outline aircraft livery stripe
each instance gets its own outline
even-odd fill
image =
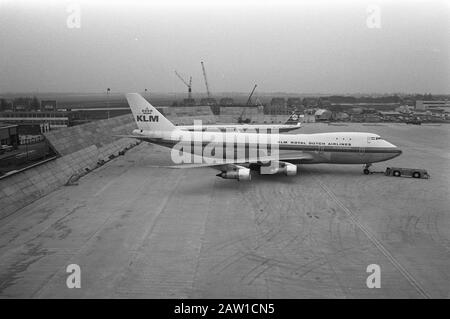
[[[281,150],[300,151],[307,151],[330,152],[339,152],[362,153],[399,153],[401,152],[398,148],[376,147],[370,147],[338,146],[333,146],[311,145],[286,145],[280,144],[278,145],[280,152]],[[180,142],[179,141],[165,140],[160,139],[144,138],[144,139],[149,141],[153,141],[161,145],[172,146]],[[246,143],[241,145],[247,149],[250,146]],[[210,142],[203,142],[203,148]],[[251,145],[255,145],[255,148],[259,148],[259,145],[253,144]],[[236,148],[236,144],[234,144],[234,148]],[[267,146],[270,147],[270,145]]]

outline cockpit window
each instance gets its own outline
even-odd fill
[[[371,140],[381,140],[381,137],[371,137]]]

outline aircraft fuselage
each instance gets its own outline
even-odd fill
[[[187,131],[159,132],[156,137],[155,132],[135,130],[133,134],[146,136],[149,142],[172,148],[176,145],[185,152],[203,156],[224,158],[226,153],[229,159],[231,148],[234,158],[249,158],[250,154],[270,155],[277,150],[280,155],[291,154],[303,154],[306,156],[300,160],[290,160],[289,162],[297,164],[302,163],[364,164],[385,161],[400,155],[402,150],[373,133],[346,132],[307,134],[267,134],[223,132],[191,132]],[[212,146],[216,150],[211,153]],[[219,148],[223,148],[220,152],[216,152]],[[206,155],[205,150],[210,150]]]

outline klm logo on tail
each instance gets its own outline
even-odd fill
[[[159,120],[159,116],[157,115],[152,115],[153,113],[152,109],[151,111],[148,107],[142,110],[143,115],[136,115],[136,121],[141,122],[158,122]]]
[[[136,117],[136,121],[139,122],[159,122],[159,118],[158,115],[152,116],[154,115],[137,115]]]

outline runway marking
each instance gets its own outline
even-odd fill
[[[102,193],[117,180],[115,179],[112,180],[105,185],[98,191],[94,194],[94,197],[96,197],[100,195]]]
[[[413,276],[403,267],[389,251],[368,228],[361,224],[356,215],[342,203],[328,187],[324,184],[316,177],[312,175],[321,187],[338,206],[343,209],[346,214],[352,223],[358,227],[367,237],[380,251],[394,266],[423,297],[428,299],[432,298]]]
[[[159,206],[158,206],[150,227],[146,229],[143,234],[140,238],[139,242],[134,245],[130,250],[132,253],[137,253],[139,249],[153,232],[154,229],[159,221],[162,214],[165,210],[169,201],[175,192],[184,176],[183,174],[178,174],[173,187],[163,199]],[[130,261],[134,263],[135,259],[133,255]]]
[[[194,269],[192,282],[191,285],[191,293],[196,290],[195,289],[195,284],[198,277],[198,273],[200,266],[200,260],[202,253],[204,249],[204,240],[208,218],[212,209],[211,207],[212,199],[214,198],[216,190],[217,179],[214,179],[212,183],[213,185],[211,192],[208,197],[209,199],[207,207],[208,207],[208,210],[204,219],[201,236],[200,237],[200,247],[199,247],[197,256],[196,260],[196,264]]]

